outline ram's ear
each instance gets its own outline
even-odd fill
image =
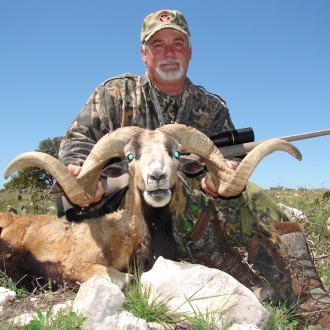
[[[187,174],[197,174],[205,169],[204,165],[201,161],[197,159],[193,159],[189,157],[181,156],[179,159],[180,164],[179,165],[179,170]]]
[[[103,175],[110,178],[115,178],[127,173],[128,173],[128,160],[124,159],[124,160],[112,162],[107,164],[103,169],[102,171],[102,175]]]

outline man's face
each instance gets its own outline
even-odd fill
[[[147,42],[145,50],[141,49],[141,55],[147,69],[147,73],[152,82],[158,87],[160,87],[164,84],[176,84],[185,80],[187,69],[188,71],[188,65],[191,58],[191,49],[189,45],[187,36],[173,29],[162,29],[153,35]]]

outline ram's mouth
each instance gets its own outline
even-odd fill
[[[157,189],[155,190],[149,191],[145,191],[143,194],[144,201],[150,206],[157,208],[167,206],[165,205],[169,204],[172,196],[172,192],[171,189]]]
[[[148,195],[152,198],[162,197],[166,195],[170,192],[168,189],[156,189],[158,190],[150,191],[149,190]]]

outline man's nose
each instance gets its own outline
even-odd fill
[[[171,56],[175,55],[175,54],[174,50],[172,46],[166,46],[165,51],[165,55],[167,56]]]

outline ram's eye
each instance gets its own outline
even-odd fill
[[[177,151],[174,152],[174,157],[177,158],[180,156],[180,153]]]
[[[133,154],[128,154],[127,157],[128,161],[131,162],[134,158]]]

